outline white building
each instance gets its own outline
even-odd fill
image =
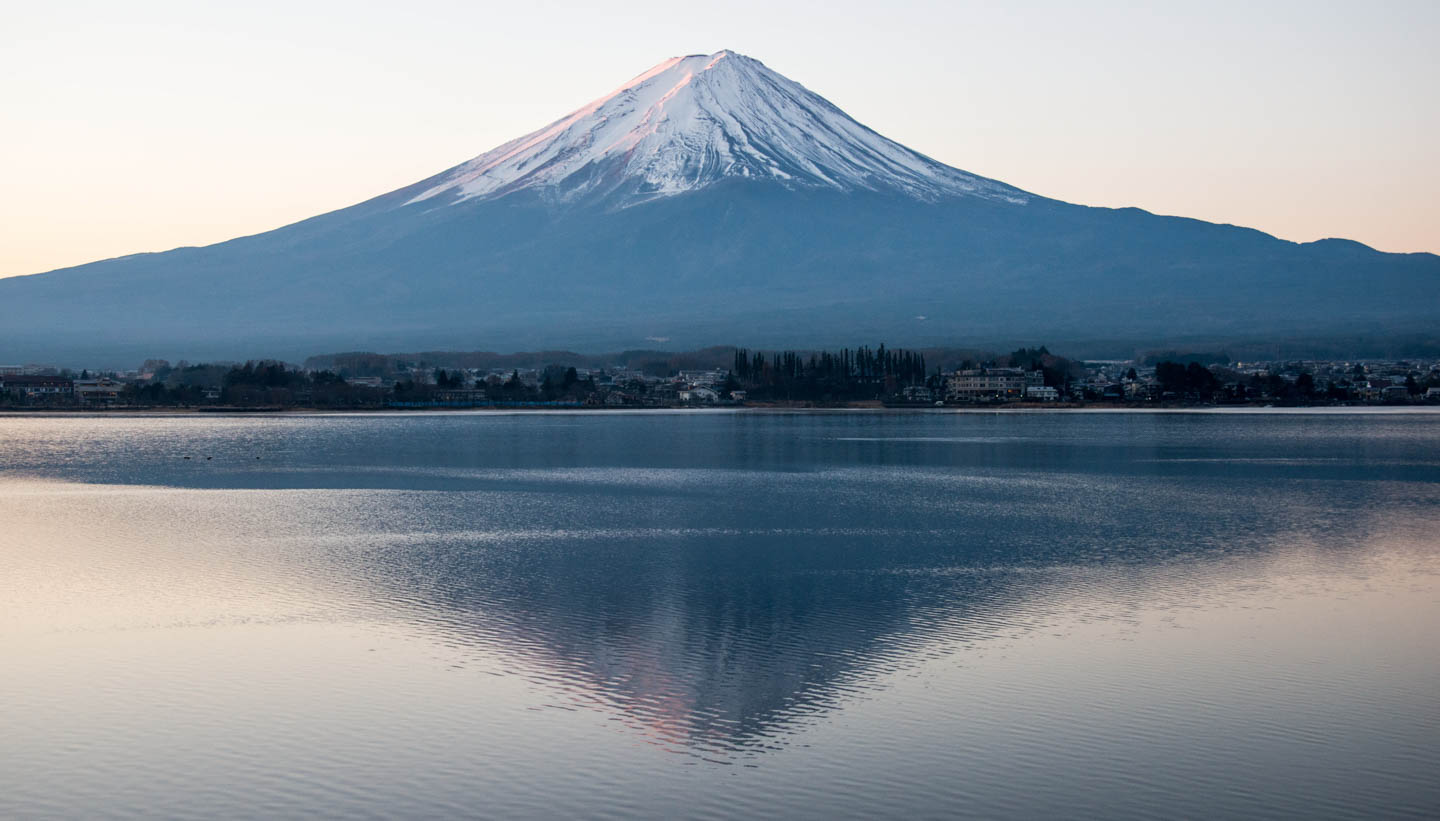
[[[1025,395],[1027,399],[1042,401],[1059,401],[1059,392],[1055,387],[1042,386],[1027,386],[1025,390]]]
[[[713,369],[709,370],[679,370],[679,379],[690,385],[709,387],[723,384],[729,375],[729,371],[722,369]]]
[[[1026,388],[1036,380],[1029,374],[1039,374],[1040,382],[1043,386],[1043,373],[1036,371],[1027,372],[1018,368],[982,368],[957,371],[949,375],[946,382],[945,399],[949,401],[963,401],[990,398],[1019,398],[1025,395]]]
[[[902,394],[903,399],[907,401],[926,402],[930,402],[934,399],[932,391],[927,386],[908,386],[903,389]]]

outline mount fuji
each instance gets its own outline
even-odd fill
[[[535,189],[560,202],[595,195],[618,196],[622,205],[699,190],[731,177],[769,182],[791,189],[891,192],[928,202],[966,195],[1024,204],[1028,195],[1007,186],[946,166],[868,130],[821,97],[750,58],[726,51],[670,59],[643,73],[615,91],[543,129],[516,139],[427,181],[407,204],[437,199],[452,203],[473,198],[496,198],[525,188]]]
[[[1155,343],[1191,337],[1433,333],[1435,305],[1440,304],[1440,256],[1385,253],[1343,239],[1296,244],[1254,230],[1150,213],[1070,205],[945,165],[867,129],[820,96],[749,57],[725,51],[669,59],[568,116],[425,180],[359,204],[264,233],[209,246],[125,257],[0,281],[0,359],[55,359],[121,365],[140,357],[296,357],[327,350],[598,348],[722,344],[814,346],[873,340],[909,345],[996,341],[1105,339]]]

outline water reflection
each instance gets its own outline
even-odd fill
[[[859,696],[918,661],[1078,618],[1124,622],[1130,610],[1144,606],[1215,606],[1226,581],[1268,578],[1267,565],[1297,560],[1339,565],[1365,560],[1381,525],[1368,496],[1343,509],[1321,508],[1298,492],[1262,494],[1218,508],[1204,493],[1152,482],[1144,488],[1038,481],[982,485],[940,505],[913,496],[944,493],[944,484],[915,476],[811,476],[815,495],[791,487],[796,509],[817,509],[825,498],[871,497],[899,517],[914,516],[916,527],[624,528],[584,527],[567,531],[507,531],[411,541],[403,550],[371,550],[362,561],[376,601],[407,603],[405,616],[438,642],[504,658],[578,703],[602,705],[658,740],[704,753],[755,753],[783,742],[787,729]],[[1422,504],[1428,489],[1391,486],[1385,504]],[[1187,516],[1152,509],[1153,500],[1184,506]],[[1081,503],[1096,494],[1107,501],[1099,510]]]
[[[58,635],[150,631],[156,635],[282,624],[340,625],[433,647],[437,675],[472,676],[468,698],[435,679],[410,696],[441,699],[456,716],[500,708],[478,701],[489,673],[532,683],[531,707],[579,708],[618,719],[630,735],[709,761],[763,765],[819,724],[891,692],[905,674],[923,669],[943,699],[1006,698],[966,666],[1033,636],[1090,636],[1055,669],[1030,673],[1027,683],[1053,691],[1044,745],[1095,745],[1096,733],[1064,722],[1095,694],[1083,648],[1134,640],[1141,620],[1265,604],[1280,609],[1318,585],[1363,592],[1367,579],[1407,578],[1423,596],[1435,590],[1435,527],[1440,524],[1440,422],[1316,420],[1051,419],[686,416],[675,418],[458,417],[298,420],[0,420],[5,471],[0,481],[0,629],[19,665]],[[1284,693],[1293,671],[1258,677],[1255,656],[1238,653],[1210,680],[1156,667],[1135,670],[1123,696],[1142,700],[1150,688],[1193,689],[1194,714],[1162,719],[1197,736],[1227,695],[1225,677]],[[984,753],[979,745],[916,745],[897,754],[932,774]],[[934,704],[894,704],[883,713],[910,721],[949,720]],[[1138,726],[1119,722],[1110,729],[1115,744],[1152,744]],[[1231,625],[1206,638],[1245,647],[1252,636]],[[1321,672],[1343,689],[1359,678],[1338,662]],[[1224,739],[1211,741],[1215,772],[1225,772]],[[958,665],[936,675],[934,662],[948,657]],[[860,733],[850,744],[883,743]]]

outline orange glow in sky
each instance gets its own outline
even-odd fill
[[[144,0],[123,4],[60,1],[8,9],[0,45],[0,276],[26,274],[131,253],[207,244],[278,227],[410,184],[551,122],[669,56],[735,48],[814,90],[881,134],[956,167],[1057,199],[1247,225],[1297,242],[1340,235],[1387,251],[1440,251],[1440,105],[1440,3],[1221,2],[1172,8],[1128,3],[739,2],[722,6],[633,0],[622,10],[585,4],[486,4],[424,0],[404,5],[264,0],[246,4],[200,4]]]

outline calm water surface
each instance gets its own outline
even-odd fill
[[[481,414],[123,418],[0,417],[0,817],[893,817],[916,818],[1437,817],[1440,800],[1440,414],[785,414],[673,412],[641,414]]]

